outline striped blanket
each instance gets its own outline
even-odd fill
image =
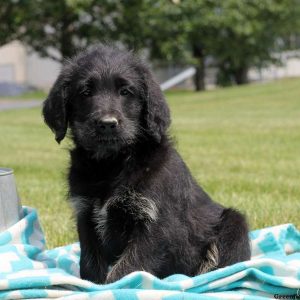
[[[191,278],[180,274],[173,275],[161,280],[150,274],[142,271],[137,271],[126,276],[117,282],[105,285],[97,285],[85,280],[81,280],[79,276],[79,263],[80,249],[77,243],[49,250],[45,250],[45,239],[39,223],[37,213],[35,209],[23,207],[23,218],[5,232],[0,233],[0,299],[56,298],[73,299],[152,299],[166,299],[170,300],[181,299],[263,299],[267,298],[284,299],[300,299],[300,234],[292,224],[286,224],[250,232],[252,247],[252,256],[251,260],[237,264]]]

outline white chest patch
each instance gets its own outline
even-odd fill
[[[96,232],[100,235],[102,239],[105,239],[107,231],[108,219],[109,215],[113,213],[113,209],[117,207],[123,211],[125,215],[129,215],[132,219],[137,220],[144,222],[145,226],[148,227],[150,223],[155,222],[158,216],[158,211],[157,207],[155,203],[152,199],[144,197],[142,195],[131,190],[127,190],[121,193],[116,196],[109,199],[107,201],[102,207],[95,205],[93,209],[93,218],[96,224]],[[109,216],[113,218],[113,215]]]

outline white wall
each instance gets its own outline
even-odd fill
[[[51,59],[47,58],[40,57],[37,53],[29,53],[26,60],[26,73],[27,83],[32,86],[36,87],[40,89],[45,89],[45,90],[49,89],[55,80],[59,73],[61,66],[61,64]]]
[[[281,66],[273,65],[263,69],[259,70],[254,68],[249,71],[249,77],[250,81],[268,81],[281,78],[290,77],[296,77],[300,76],[300,51],[287,51],[283,53],[282,52],[281,56],[283,64]]]
[[[16,82],[22,84],[26,83],[26,57],[27,55],[25,47],[18,41],[15,41],[7,44],[0,48],[0,81]]]
[[[41,89],[49,89],[59,73],[61,65],[57,62],[51,59],[41,57],[35,52],[30,51],[18,41],[14,41],[5,45],[0,48],[0,82],[12,82],[20,84],[26,84]]]

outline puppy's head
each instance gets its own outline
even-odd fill
[[[43,113],[46,124],[52,129],[58,143],[64,138],[69,127],[75,143],[99,157],[113,154],[124,148],[135,144],[142,136],[160,143],[161,137],[165,134],[170,122],[169,110],[159,86],[146,66],[135,56],[131,52],[123,51],[114,47],[100,45],[80,54],[64,65],[62,70],[44,103]]]

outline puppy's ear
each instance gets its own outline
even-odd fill
[[[145,101],[145,112],[144,110],[145,125],[148,132],[157,142],[161,142],[161,138],[165,133],[170,124],[170,113],[169,108],[162,92],[158,83],[154,80],[152,73],[144,65],[142,69],[143,87],[144,92],[143,97]]]
[[[45,122],[55,134],[55,139],[59,144],[65,137],[68,125],[67,112],[68,93],[67,90],[67,81],[64,72],[62,72],[57,79],[51,89],[49,94],[47,98],[43,104],[43,111],[42,111],[44,118]]]

